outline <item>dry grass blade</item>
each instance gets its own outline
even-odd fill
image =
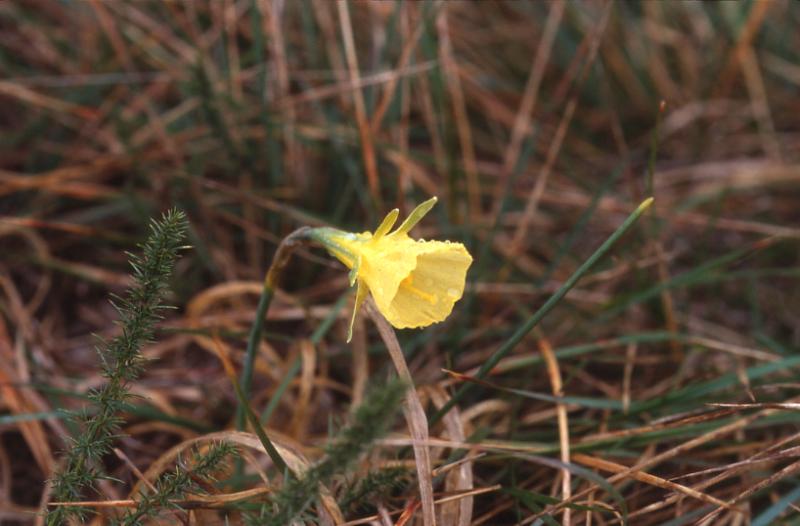
[[[450,464],[433,469],[430,476],[435,477],[444,472],[451,472],[446,479],[446,492],[457,492],[470,491],[474,489],[473,462],[474,454],[468,453],[465,458]],[[452,524],[456,526],[469,526],[472,518],[474,503],[472,497],[467,497],[458,501],[455,506],[449,505],[441,506],[441,524]],[[464,442],[467,438],[464,429],[464,423],[458,410],[453,410],[443,418],[443,422],[450,438],[456,441]],[[432,401],[437,408],[444,407],[448,397],[442,388],[432,388],[428,390]]]
[[[464,492],[454,495],[452,495],[435,500],[435,504],[443,504],[468,498],[484,494],[495,492],[502,489],[502,485],[495,485]],[[379,515],[368,516],[352,521],[348,521],[340,526],[357,526],[363,524],[368,524],[379,519]],[[406,510],[397,510],[399,511],[389,512],[390,515],[404,515],[406,521],[410,518]],[[399,520],[393,524],[396,526],[400,524]]]
[[[629,474],[630,478],[664,489],[682,494],[687,496],[718,507],[740,513],[744,513],[744,511],[736,508],[732,505],[726,502],[696,490],[690,487],[678,484],[642,471],[634,471]],[[590,467],[613,473],[622,473],[628,470],[627,466],[606,460],[579,453],[573,455],[574,461],[584,465]]]
[[[463,158],[463,165],[466,175],[467,199],[471,222],[476,222],[481,211],[480,200],[480,188],[475,150],[463,92],[458,73],[458,67],[454,58],[448,23],[448,4],[444,3],[437,16],[436,22],[439,38],[439,54],[449,91]]]
[[[413,379],[409,371],[401,348],[393,329],[374,306],[373,300],[369,299],[365,304],[365,308],[374,322],[385,345],[400,378],[411,386],[406,397],[406,406],[404,412],[412,439],[412,443],[415,456],[420,493],[420,500],[425,526],[435,526],[436,522],[433,494],[433,487],[431,475],[432,467],[428,445],[428,420],[415,388]]]
[[[553,43],[557,35],[557,30],[563,16],[566,3],[560,0],[552,3],[543,34],[532,63],[530,67],[530,71],[512,129],[511,136],[503,158],[503,178],[509,177],[517,163],[524,138],[531,132],[530,127],[531,114],[536,106],[542,81],[547,63],[552,49]]]
[[[537,211],[539,204],[544,193],[554,164],[559,153],[569,125],[577,106],[577,101],[574,97],[567,105],[555,135],[550,145],[545,163],[538,175],[536,182],[529,195],[522,216],[510,242],[509,253],[512,257],[520,252],[520,248],[523,241],[527,236],[530,223]]]
[[[316,350],[311,342],[307,340],[300,340],[300,351],[302,358],[302,366],[300,380],[300,390],[295,405],[295,410],[292,421],[290,425],[290,435],[302,440],[307,426],[311,411],[310,405],[316,367]]]
[[[657,465],[669,459],[677,457],[693,449],[722,437],[743,429],[757,419],[767,416],[775,411],[769,409],[765,409],[751,415],[737,419],[716,429],[683,443],[672,449],[653,456],[617,473],[607,480],[611,483],[617,482],[632,475]],[[543,513],[551,513],[564,505],[566,501],[548,508]],[[571,501],[589,494],[591,489],[574,494]],[[539,513],[525,522],[526,524],[539,517]]]
[[[731,504],[735,504],[763,489],[770,486],[776,482],[800,472],[800,461],[797,461],[782,469],[759,482],[741,493],[731,500]],[[716,518],[721,512],[720,510],[713,510],[699,520],[695,524],[707,526],[714,523],[711,521]]]
[[[548,339],[539,337],[539,349],[545,360],[554,397],[564,397],[561,373],[557,360]],[[570,463],[571,456],[570,451],[569,424],[565,403],[557,403],[556,408],[557,413],[560,453],[560,459],[565,465]],[[562,498],[566,500],[570,498],[572,493],[572,485],[571,472],[565,468],[562,472]],[[562,519],[562,525],[569,526],[572,521],[570,508],[564,508]]]
[[[336,0],[342,35],[344,41],[345,51],[351,83],[356,86],[353,90],[353,96],[359,133],[363,154],[363,160],[369,186],[373,199],[377,204],[382,202],[378,177],[376,157],[372,136],[372,131],[369,123],[362,91],[358,86],[360,74],[356,52],[348,4],[345,0]]]
[[[713,477],[704,480],[694,485],[693,489],[700,490],[714,485],[724,480],[731,479],[748,469],[761,462],[773,462],[773,461],[792,457],[793,453],[790,451],[773,454],[769,454],[769,451],[797,439],[798,435],[782,440],[768,451],[760,452],[744,461],[686,475],[686,477],[697,476],[719,472],[718,474]],[[648,515],[673,504],[683,497],[676,493],[659,502],[644,507],[629,515],[630,518]]]
[[[187,510],[200,509],[220,509],[228,507],[232,504],[238,502],[269,494],[271,490],[267,488],[256,488],[232,493],[210,495],[198,495],[188,499],[174,499],[169,502],[176,507]],[[133,499],[122,499],[118,500],[92,501],[86,501],[67,503],[61,503],[55,502],[49,504],[52,506],[82,506],[96,508],[112,508],[135,507],[138,502]]]

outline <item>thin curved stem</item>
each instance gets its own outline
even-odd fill
[[[250,395],[255,357],[262,336],[265,319],[280,276],[295,249],[308,241],[309,227],[301,227],[284,238],[278,247],[265,277],[262,291],[256,311],[256,315],[249,335],[243,367],[239,382],[242,394],[246,398]],[[240,401],[237,409],[236,426],[238,430],[243,429],[246,416],[245,408]]]

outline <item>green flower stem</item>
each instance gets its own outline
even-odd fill
[[[266,280],[265,280],[256,311],[255,319],[249,334],[244,363],[239,382],[241,391],[246,394],[249,394],[252,384],[252,376],[256,352],[263,332],[263,325],[266,314],[274,294],[274,288],[268,285]],[[236,425],[238,430],[244,429],[245,411],[240,399],[237,410]]]
[[[244,363],[239,382],[243,396],[239,400],[236,419],[236,426],[239,430],[243,429],[246,416],[245,402],[250,395],[255,357],[262,335],[265,318],[281,273],[287,264],[292,253],[297,247],[308,240],[308,234],[311,229],[306,226],[296,230],[283,239],[277,249],[271,265],[266,274],[262,291],[256,311],[256,316],[249,335]]]
[[[233,384],[240,408],[244,410],[244,413],[251,426],[265,449],[266,452],[272,460],[278,470],[290,478],[295,476],[294,472],[291,470],[265,432],[257,416],[250,406],[241,387],[234,377],[230,377]]]
[[[561,300],[577,283],[610,249],[616,241],[626,233],[653,202],[653,198],[651,197],[642,202],[637,208],[617,229],[570,277],[507,341],[489,357],[473,378],[482,379],[506,356],[511,352],[514,348]],[[444,406],[430,417],[430,425],[438,422],[449,410],[463,399],[467,393],[475,387],[475,383],[464,383]]]

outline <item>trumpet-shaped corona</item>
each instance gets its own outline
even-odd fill
[[[395,328],[418,328],[442,321],[450,314],[456,301],[461,298],[464,290],[466,273],[473,259],[462,244],[446,241],[413,240],[408,233],[437,202],[435,197],[418,206],[395,231],[391,232],[400,212],[396,209],[389,213],[375,232],[351,233],[331,228],[315,228],[309,235],[322,244],[334,256],[350,269],[350,285],[357,285],[356,300],[348,334],[350,340],[356,313],[367,296],[371,294],[379,311]]]

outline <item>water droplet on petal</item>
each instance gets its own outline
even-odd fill
[[[459,296],[459,292],[458,290],[453,288],[449,288],[447,291],[448,296],[449,296],[452,298],[458,298]]]

